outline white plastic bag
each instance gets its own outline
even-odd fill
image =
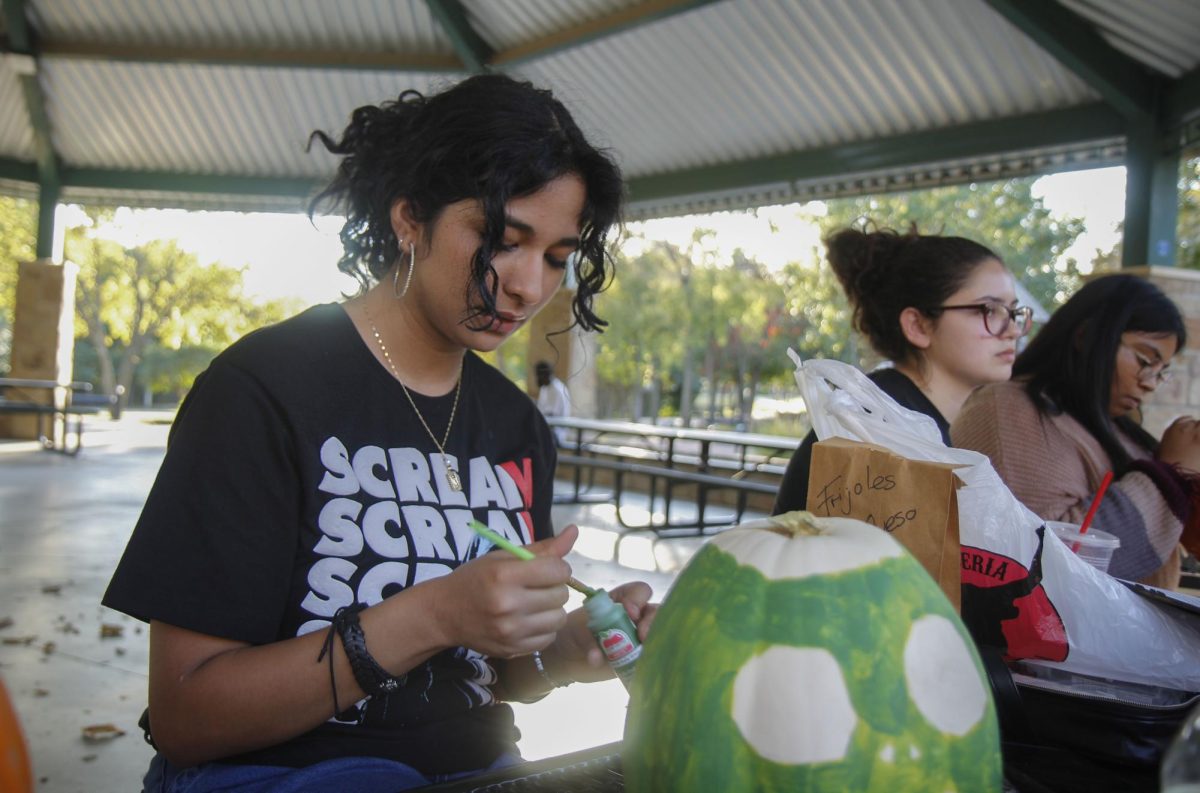
[[[878,444],[911,459],[958,464],[956,472],[965,484],[957,493],[963,568],[963,618],[979,639],[1006,647],[1009,658],[1040,659],[1079,673],[1194,691],[1200,690],[1200,621],[1178,610],[1154,604],[1076,556],[1052,532],[1042,529],[1044,521],[1019,502],[999,477],[984,454],[945,446],[933,418],[902,407],[855,367],[834,360],[803,360],[792,350],[788,352],[797,366],[795,376],[818,439],[837,437]]]

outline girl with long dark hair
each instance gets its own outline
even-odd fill
[[[1196,472],[1200,470],[1200,425],[1191,417],[1180,418],[1167,429],[1160,443],[1137,422],[1141,405],[1170,374],[1171,361],[1187,342],[1186,326],[1176,306],[1152,283],[1131,275],[1110,275],[1087,283],[1058,310],[1017,359],[1012,382],[982,388],[969,399],[950,430],[955,445],[986,453],[1015,496],[1046,520],[1081,521],[1107,471],[1115,477],[1095,516],[1094,526],[1119,537],[1121,543],[1108,569],[1113,575],[1169,587],[1177,586],[1180,573],[1179,543],[1200,549],[1196,503]]]
[[[1015,280],[998,256],[985,246],[965,238],[895,231],[845,228],[826,238],[827,258],[852,307],[854,326],[868,339],[873,349],[893,365],[870,372],[869,378],[902,406],[933,417],[948,444],[949,425],[973,388],[1009,378],[1017,339],[1030,329],[1031,309],[1017,306]],[[806,508],[814,433],[810,432],[790,461],[774,506],[774,514]]]
[[[181,406],[161,470],[105,598],[106,604],[150,623],[149,733],[159,750],[144,783],[146,791],[283,790],[396,791],[518,760],[513,713],[504,700],[536,700],[556,685],[612,677],[580,613],[564,612],[575,526],[554,535],[550,513],[556,454],[553,436],[532,401],[475,353],[493,350],[545,306],[572,268],[575,272],[574,320],[586,330],[601,327],[591,302],[612,276],[606,245],[618,222],[623,186],[616,165],[587,141],[567,110],[550,93],[500,75],[476,76],[433,96],[406,91],[394,102],[357,109],[341,137],[313,136],[341,160],[335,181],[317,200],[345,212],[341,269],[358,277],[364,288],[346,303],[322,305],[240,340],[213,361]],[[646,584],[630,584],[613,591],[645,633],[654,612]],[[471,529],[473,519],[534,551],[531,562],[488,550]]]

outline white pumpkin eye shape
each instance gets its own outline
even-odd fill
[[[961,737],[979,723],[986,711],[988,696],[970,650],[959,632],[947,618],[936,615],[926,615],[913,622],[904,650],[904,669],[909,695],[922,717],[941,732]]]
[[[858,718],[850,699],[842,671],[835,657],[827,649],[777,645],[750,659],[738,670],[733,687],[732,718],[746,741],[762,757],[779,764],[807,764],[842,760],[847,753]]]

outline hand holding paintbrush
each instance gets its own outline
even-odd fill
[[[502,549],[523,560],[531,560],[535,558],[534,554],[523,547],[515,544],[493,531],[478,521],[472,520],[470,526],[474,531],[497,547]],[[573,577],[568,577],[567,585],[587,597],[594,595],[596,590],[586,586]]]

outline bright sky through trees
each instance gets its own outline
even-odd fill
[[[175,239],[183,249],[193,252],[204,262],[219,262],[230,267],[245,267],[246,292],[267,299],[295,297],[307,304],[340,300],[341,294],[355,291],[355,281],[337,271],[339,218],[318,217],[313,222],[303,215],[122,209],[104,235],[130,247],[155,239]],[[749,256],[775,269],[792,260],[810,260],[813,247],[820,245],[815,220],[824,210],[816,201],[808,205],[791,205],[762,208],[755,215],[741,212],[654,220],[630,224],[629,231],[685,247],[696,227],[715,229],[717,252],[726,259],[739,247]],[[1037,180],[1033,191],[1055,215],[1075,215],[1086,219],[1087,231],[1068,252],[1086,269],[1097,249],[1109,251],[1119,238],[1116,227],[1123,216],[1125,171],[1122,167],[1050,175]],[[81,216],[74,207],[60,208],[59,228],[78,223]]]

